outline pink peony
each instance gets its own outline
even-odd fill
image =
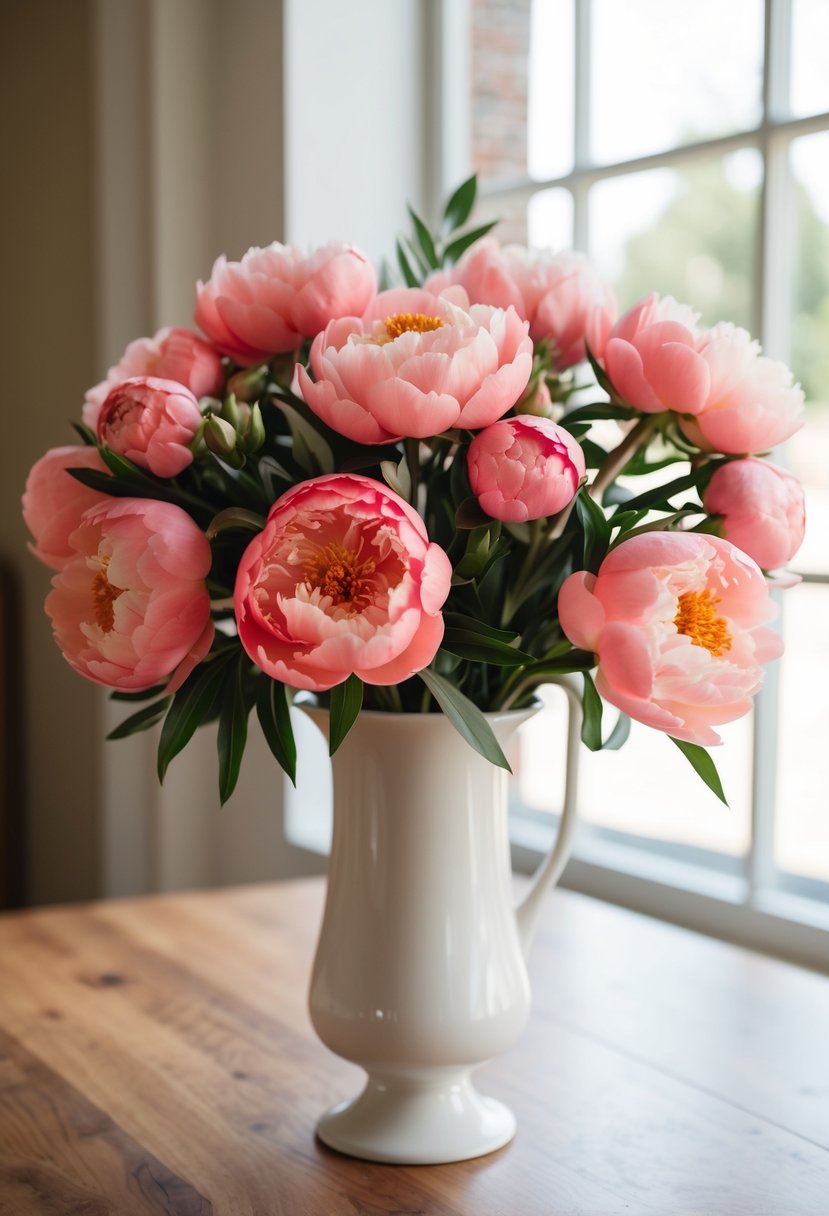
[[[715,471],[704,495],[703,505],[707,513],[722,516],[725,537],[746,553],[765,570],[774,570],[790,561],[801,545],[805,529],[805,502],[803,489],[797,479],[784,469],[767,461],[751,458],[724,463]]]
[[[50,450],[34,464],[28,476],[22,500],[23,518],[34,539],[34,544],[29,546],[34,555],[51,569],[59,570],[74,552],[68,538],[78,525],[84,512],[89,508],[110,500],[108,496],[85,486],[64,470],[75,467],[108,472],[96,448],[91,446],[67,446]]]
[[[512,307],[504,310],[482,305],[463,306],[421,289],[397,289],[379,294],[361,320],[346,318],[331,323],[312,345],[310,360],[316,383],[302,366],[297,368],[298,386],[310,408],[334,430],[363,444],[379,444],[405,436],[422,438],[438,434],[450,427],[481,428],[497,420],[518,400],[527,385],[532,367],[532,345],[524,323]],[[464,293],[455,288],[455,295],[466,304]]]
[[[44,604],[52,622],[56,641],[70,665],[85,677],[111,688],[136,691],[152,687],[172,676],[175,683],[180,663],[188,664],[187,670],[208,651],[213,634],[209,597],[204,581],[211,567],[211,549],[205,536],[189,516],[177,506],[156,500],[119,498],[88,510],[70,538],[73,554],[53,580],[53,588]]]
[[[654,532],[631,537],[609,553],[595,576],[579,570],[563,583],[558,602],[560,623],[572,644],[594,652],[598,660],[597,688],[604,698],[634,718],[683,740],[708,746],[722,741],[712,728],[746,714],[762,680],[761,664],[781,654],[783,644],[778,634],[764,626],[777,614],[762,574],[754,562],[727,541],[703,534]]]
[[[705,361],[698,351],[700,336],[697,312],[671,298],[652,294],[628,311],[610,331],[603,359],[605,369],[619,398],[642,412],[651,413],[673,410],[682,413],[698,414],[704,407],[710,389],[710,373]]]
[[[297,350],[304,338],[314,337],[333,319],[362,313],[376,292],[377,282],[373,267],[358,249],[337,242],[326,245],[305,258],[295,247],[274,242],[269,247],[249,249],[240,262],[229,262],[222,256],[215,261],[209,282],[197,284],[196,322],[220,350],[243,367],[269,360],[273,355]]]
[[[616,313],[615,299],[610,288],[601,281],[585,256],[575,252],[532,252],[520,246],[501,247],[493,238],[476,243],[451,271],[438,271],[426,281],[426,289],[438,292],[453,284],[461,284],[471,301],[506,308],[512,305],[522,319],[529,320],[532,341],[549,340],[552,350],[554,367],[562,370],[585,358],[585,339],[594,355],[601,356]]]
[[[162,478],[174,477],[193,461],[191,445],[202,423],[202,417],[198,402],[190,390],[173,381],[149,377],[138,377],[126,381],[112,389],[101,408],[97,431],[99,442],[143,468]]]
[[[91,430],[96,431],[101,406],[112,388],[130,378],[152,376],[175,381],[188,388],[197,398],[220,395],[224,382],[224,374],[221,360],[215,349],[192,331],[184,328],[162,328],[151,338],[141,338],[130,343],[118,363],[110,368],[106,378],[87,392],[83,409],[83,421]]]
[[[263,531],[248,545],[239,565],[235,589],[235,606],[240,640],[253,661],[268,675],[292,686],[317,691],[330,688],[355,673],[369,684],[394,684],[406,679],[430,663],[444,635],[440,609],[449,591],[452,568],[442,548],[429,542],[422,520],[406,502],[382,484],[364,476],[337,474],[308,480],[285,493],[273,504]]]
[[[572,500],[586,471],[581,445],[566,430],[549,420],[528,415],[520,415],[496,422],[477,434],[470,445],[467,458],[470,485],[482,509],[494,518],[510,522],[523,522],[558,513]]]
[[[792,385],[792,375],[786,365],[761,355],[759,345],[746,330],[729,323],[720,323],[704,335],[699,347],[699,357],[704,361],[710,381],[701,408],[693,411],[695,418],[679,420],[682,429],[690,440],[704,450],[740,455],[767,451],[791,436],[803,423],[804,394],[799,385]]]

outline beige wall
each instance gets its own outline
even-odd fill
[[[97,747],[88,743],[98,736],[99,699],[96,688],[79,682],[54,647],[42,605],[50,576],[27,555],[19,502],[28,467],[47,447],[74,442],[68,419],[77,416],[84,390],[96,377],[95,351],[94,244],[91,100],[91,5],[85,0],[5,0],[0,7],[0,143],[4,173],[0,205],[3,419],[3,440],[0,446],[0,552],[15,576],[21,597],[21,628],[12,645],[21,647],[25,689],[22,750],[15,762],[22,768],[23,799],[29,811],[28,893],[33,900],[69,900],[92,893],[96,885],[99,811]]]

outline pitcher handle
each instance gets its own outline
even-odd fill
[[[578,797],[578,774],[581,722],[581,697],[573,677],[563,676],[554,682],[563,689],[568,701],[568,723],[564,797],[557,835],[548,855],[542,860],[533,876],[529,890],[516,909],[516,915],[519,939],[525,960],[528,956],[546,894],[559,879],[570,856],[575,828]]]

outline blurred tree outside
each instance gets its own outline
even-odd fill
[[[729,179],[724,161],[676,169],[677,191],[656,222],[626,241],[623,268],[615,287],[622,311],[655,289],[699,308],[704,325],[728,319],[753,331],[752,310],[755,269],[758,191],[741,189]],[[793,181],[794,259],[792,270],[792,349],[789,361],[810,402],[829,402],[829,228],[817,212],[806,189]]]

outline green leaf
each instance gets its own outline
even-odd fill
[[[124,720],[106,736],[107,740],[115,740],[123,738],[142,730],[148,729],[156,724],[164,715],[172,701],[172,697],[166,697],[162,699],[144,707]]]
[[[704,782],[721,801],[728,807],[728,804],[716,766],[709,753],[704,747],[669,736],[671,740],[680,750]]]
[[[406,285],[411,288],[415,288],[420,286],[420,280],[411,267],[409,263],[400,240],[396,240],[396,253],[398,265]]]
[[[499,629],[473,617],[458,612],[446,611],[443,615],[444,622],[447,628],[466,630],[473,632],[479,637],[509,644],[517,639],[519,635],[516,631]]]
[[[313,476],[333,473],[335,466],[332,450],[326,439],[299,409],[280,398],[277,403],[279,408],[284,414],[294,441],[293,453],[299,464]]]
[[[602,509],[592,498],[586,488],[582,487],[576,499],[576,511],[583,530],[583,557],[585,569],[593,573],[597,571],[608,550],[611,533],[611,528]]]
[[[82,423],[78,423],[73,421],[71,425],[86,446],[97,446],[97,438],[93,431]]]
[[[455,525],[458,530],[470,530],[490,525],[492,518],[483,510],[474,496],[470,496],[462,501],[457,508],[455,515]]]
[[[150,476],[127,458],[100,444],[99,451],[101,458],[114,475],[124,480],[136,482],[136,484],[157,486],[158,480]]]
[[[572,425],[599,420],[627,420],[634,416],[634,412],[630,407],[603,402],[598,402],[581,406],[565,413],[559,421],[560,425],[569,431]]]
[[[477,662],[489,663],[499,666],[521,666],[534,662],[533,657],[508,644],[484,638],[472,631],[446,628],[441,645],[442,649],[460,657]]]
[[[655,507],[659,504],[667,504],[669,498],[679,493],[697,486],[700,474],[698,469],[693,471],[666,484],[652,489],[627,500],[624,505],[626,510],[643,510]]]
[[[512,771],[504,754],[488,722],[480,710],[457,688],[432,669],[426,668],[418,673],[444,713],[461,736],[481,755],[496,766]]]
[[[613,400],[617,395],[611,381],[604,370],[598,362],[586,342],[585,347],[588,360],[592,369],[598,385]]]
[[[363,681],[353,673],[342,683],[331,688],[330,700],[329,754],[333,756],[349,732],[361,709],[363,697]]]
[[[200,724],[207,718],[220,691],[224,680],[228,661],[235,651],[230,649],[222,655],[198,665],[175,695],[164,722],[159,743],[157,763],[159,781],[163,782],[169,763],[187,744]]]
[[[443,218],[445,226],[448,231],[453,231],[461,227],[468,219],[473,209],[477,193],[477,177],[473,175],[465,181],[454,191],[446,205]]]
[[[469,247],[488,233],[496,226],[499,221],[495,220],[479,227],[457,238],[445,247],[443,258],[443,264],[456,262]]]
[[[604,750],[618,750],[622,747],[629,737],[631,726],[631,720],[628,715],[620,711],[618,716],[617,721],[610,734],[604,741],[602,746]]]
[[[257,714],[264,736],[272,753],[295,787],[297,752],[286,691],[284,685],[263,675],[259,681],[259,686],[256,704]]]
[[[246,655],[239,655],[235,670],[226,681],[223,700],[218,724],[217,745],[219,761],[219,787],[221,804],[227,803],[236,785],[247,740],[247,725],[249,706],[246,700],[243,681],[245,665],[248,661]]]
[[[149,689],[132,692],[128,692],[117,690],[110,692],[109,696],[110,700],[121,702],[130,702],[143,701],[153,697],[158,697],[164,690],[167,684],[159,684]]]
[[[419,246],[430,268],[435,269],[439,268],[440,264],[435,248],[433,238],[426,225],[409,205],[408,211],[414,227]]]
[[[583,672],[584,686],[582,701],[582,709],[583,715],[581,733],[581,739],[591,751],[597,751],[602,749],[602,736],[601,732],[603,703],[596,689],[592,678],[588,672]]]

